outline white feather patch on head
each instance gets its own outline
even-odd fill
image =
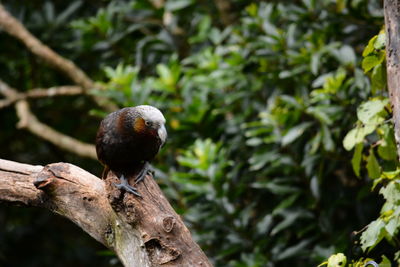
[[[166,121],[164,116],[163,115],[160,110],[152,106],[148,105],[140,105],[133,108],[135,108],[135,109],[140,115],[144,120],[159,124],[160,126],[164,124],[165,124]]]

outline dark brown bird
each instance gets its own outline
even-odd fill
[[[149,170],[149,163],[156,155],[163,144],[165,143],[167,136],[165,125],[165,119],[163,115],[157,108],[146,105],[140,105],[140,106],[124,108],[110,114],[102,120],[96,136],[96,150],[99,161],[105,166],[102,177],[104,179],[107,175],[109,170],[113,171],[119,178],[121,182],[120,184],[115,184],[118,188],[139,196],[137,190],[128,183],[127,176],[136,175],[135,184],[143,180]]]

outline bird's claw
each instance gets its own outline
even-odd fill
[[[152,176],[154,176],[154,171],[150,166],[148,162],[146,162],[143,168],[138,175],[135,180],[135,185],[140,182],[144,180],[145,176],[148,174]]]
[[[136,188],[135,188],[130,185],[129,185],[128,181],[123,174],[120,178],[121,183],[120,184],[114,183],[114,184],[119,190],[123,190],[127,192],[131,193],[139,197],[141,197],[141,196],[138,192]]]
[[[155,174],[155,170],[151,168],[150,167],[147,171],[147,174],[151,175],[153,178]]]

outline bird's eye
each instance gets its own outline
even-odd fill
[[[151,122],[149,121],[145,121],[145,125],[147,126],[151,126]]]

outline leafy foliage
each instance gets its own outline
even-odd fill
[[[156,176],[177,210],[184,218],[196,239],[217,266],[315,266],[334,253],[351,249],[350,233],[365,226],[377,213],[380,207],[374,194],[367,193],[372,186],[378,186],[386,201],[379,218],[370,224],[361,236],[361,248],[370,250],[385,238],[395,244],[399,214],[397,204],[398,176],[393,128],[388,120],[391,112],[385,91],[384,33],[380,31],[383,21],[378,1],[257,1],[232,0],[236,24],[223,25],[216,6],[188,0],[170,1],[159,7],[152,5],[152,1],[135,0],[131,1],[108,1],[97,3],[72,2],[69,6],[33,1],[26,8],[25,25],[38,29],[39,37],[74,60],[108,89],[95,93],[107,97],[122,107],[141,104],[150,104],[158,107],[164,112],[168,124],[169,140],[154,164],[157,169]],[[53,115],[42,116],[65,133],[89,140],[94,136],[98,120],[105,112],[82,98],[75,98],[60,106],[60,100],[39,100],[31,104],[39,111],[51,110]],[[0,75],[23,90],[65,82],[62,77],[42,66],[36,69],[26,54],[12,60],[0,52],[0,59],[8,59],[7,68],[23,69],[22,73],[0,71]],[[68,24],[54,24],[59,28],[50,35],[45,22],[50,13],[55,21],[61,16]],[[365,255],[351,255],[347,257],[342,254],[350,265],[372,260]],[[1,156],[14,152],[16,159],[23,158],[24,151],[8,148]],[[75,109],[83,121],[71,120],[65,114]],[[100,165],[82,162],[80,166],[88,166],[99,173]],[[38,154],[50,161],[54,161],[46,150],[38,150]],[[0,42],[3,51],[16,51],[4,42]],[[30,143],[18,140],[11,143],[25,148]],[[7,5],[13,10],[25,9],[11,2]],[[369,41],[371,33],[380,33]],[[10,122],[7,132],[14,131]],[[33,80],[32,70],[38,73]],[[71,161],[72,155],[62,159]]]
[[[399,200],[397,196],[399,192],[398,185],[400,171],[397,156],[392,124],[385,120],[390,110],[389,101],[386,95],[379,98],[373,98],[359,106],[357,116],[359,121],[357,126],[347,134],[344,140],[344,147],[349,150],[356,146],[353,158],[353,167],[357,175],[360,175],[360,168],[362,153],[364,147],[369,147],[368,154],[364,156],[368,176],[374,180],[373,189],[380,185],[379,193],[383,195],[385,202],[381,210],[380,217],[368,224],[365,231],[363,231],[360,238],[361,242],[361,246],[364,251],[370,251],[384,239],[398,249],[397,238],[399,214],[398,209]],[[384,58],[385,48],[384,38],[385,34],[381,32],[370,40],[363,53],[363,69],[371,78],[372,87],[376,86],[375,91],[384,89],[386,84],[386,76],[379,73],[382,72],[386,73]],[[399,260],[397,253],[394,259]],[[377,151],[378,157],[376,156],[375,151]]]

